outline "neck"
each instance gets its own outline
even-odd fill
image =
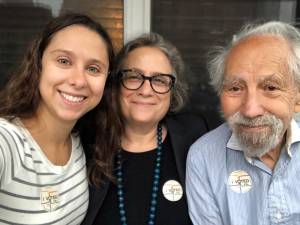
[[[159,187],[160,180],[161,166],[162,144],[162,127],[160,124],[157,129],[157,141],[156,156],[154,170],[152,185],[151,191],[152,190],[151,196],[150,207],[148,222],[147,224],[154,224],[156,213],[157,199]],[[117,194],[118,192],[119,211],[121,223],[124,225],[127,225],[125,207],[123,183],[124,177],[123,178],[122,159],[122,155],[120,151],[117,155],[117,168],[116,172],[118,184],[117,187],[118,189]]]
[[[156,148],[157,146],[157,125],[159,124],[154,124],[151,126],[143,126],[141,125],[137,126],[133,126],[129,124],[125,124],[125,131],[121,139],[121,144],[122,148],[128,151],[133,152],[143,152],[151,150]],[[163,126],[163,140],[166,135],[166,130]]]
[[[282,144],[282,142],[280,142],[275,148],[271,150],[267,153],[259,158],[260,160],[272,170],[273,170],[279,158],[281,150]]]
[[[71,143],[70,134],[73,127],[54,121],[49,121],[47,118],[47,123],[42,117],[37,116],[27,119],[21,119],[24,125],[38,144],[41,149],[47,157],[53,164],[58,165],[63,165],[67,163],[69,159],[71,152]]]

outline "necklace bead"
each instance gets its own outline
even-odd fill
[[[148,225],[154,225],[155,223],[156,211],[157,205],[157,201],[159,186],[161,167],[162,145],[162,127],[160,123],[159,122],[157,129],[157,144],[156,153],[155,166],[153,176],[152,187],[152,191],[149,212]],[[116,175],[118,184],[117,186],[118,204],[121,224],[123,225],[127,225],[126,213],[125,208],[125,204],[123,186],[123,182],[122,161],[122,156],[120,151],[117,155],[117,162]]]

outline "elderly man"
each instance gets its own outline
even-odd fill
[[[278,224],[295,225],[300,224],[300,126],[294,119],[294,114],[300,110],[300,32],[292,26],[281,22],[269,22],[261,25],[250,25],[240,32],[227,47],[218,49],[209,64],[209,68],[212,84],[219,93],[222,111],[227,122],[198,140],[192,145],[188,157],[187,166],[186,185],[190,216],[195,225],[261,225]]]

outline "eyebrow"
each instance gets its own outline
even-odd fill
[[[64,53],[68,55],[73,55],[73,52],[68,50],[60,49],[56,49],[49,52],[52,54],[53,53]]]
[[[261,83],[268,82],[274,82],[281,86],[286,86],[288,82],[288,80],[286,79],[281,79],[283,78],[275,75],[277,74],[274,74],[270,75],[264,78],[265,79],[261,79],[257,82]]]
[[[245,80],[242,75],[232,75],[228,77],[225,77],[223,83],[236,82],[234,81],[238,82],[245,81]],[[258,77],[257,81],[259,82],[267,80],[274,80],[274,79],[278,80],[278,75],[277,77],[275,73],[271,74],[267,74],[263,75],[263,74]]]
[[[225,77],[222,83],[224,85],[229,84],[227,83],[240,82],[245,82],[245,80],[238,76],[234,76],[230,77]]]
[[[157,72],[156,70],[156,72],[152,72],[149,74],[147,74],[142,70],[138,68],[134,67],[130,68],[125,67],[122,69],[128,70],[132,70],[142,74],[145,76],[149,76],[152,77],[150,76],[163,75],[170,75],[174,76],[172,72],[170,73]]]

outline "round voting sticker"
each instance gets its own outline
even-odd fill
[[[183,195],[183,189],[179,182],[175,180],[169,180],[165,182],[162,189],[163,194],[166,199],[170,201],[177,201],[181,199]]]
[[[246,172],[242,170],[238,170],[231,172],[231,173],[228,178],[228,185],[232,191],[236,192],[237,193],[245,193],[249,191],[252,187],[252,180],[249,174]]]

